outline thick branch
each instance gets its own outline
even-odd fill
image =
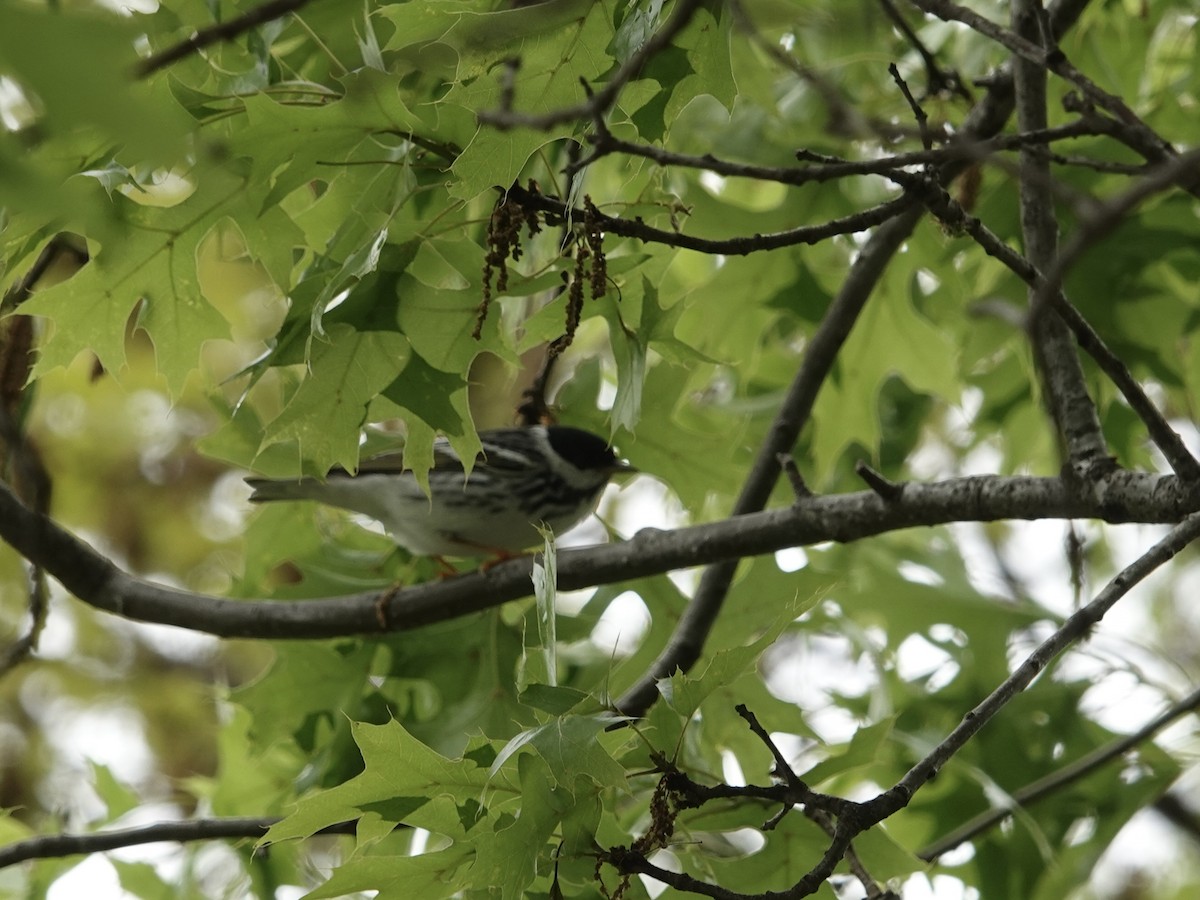
[[[1069,330],[1058,315],[1039,316],[1030,330],[1035,355],[1044,386],[1047,406],[1061,436],[1073,471],[1086,482],[1094,469],[1108,464],[1109,456],[1094,403],[1087,392],[1082,370]],[[1036,269],[1043,271],[1053,264],[1057,251],[1058,228],[1052,199],[1042,187],[1050,181],[1050,162],[1043,147],[1025,147],[1020,152],[1020,204],[1022,233],[1027,257]],[[1046,103],[1046,70],[1040,62],[1018,53],[1013,61],[1018,126],[1021,130],[1046,128],[1047,124]],[[1019,35],[1039,37],[1041,33],[1041,4],[1032,0],[1015,0],[1012,9],[1014,31]]]
[[[779,454],[789,452],[809,418],[820,389],[879,277],[897,249],[910,235],[921,215],[916,206],[877,231],[864,247],[807,348],[800,369],[793,382],[731,513],[734,517],[743,516],[763,509],[780,474]],[[695,594],[666,645],[642,677],[615,704],[626,715],[642,715],[657,698],[657,682],[678,669],[686,671],[697,661],[730,587],[739,558],[733,557],[705,569]]]
[[[815,393],[854,320],[886,264],[910,233],[919,217],[912,209],[880,228],[865,245],[813,341],[764,445],[735,505],[735,514],[762,509],[780,472],[779,455],[789,453],[811,411]],[[657,680],[680,668],[687,670],[698,658],[732,581],[736,559],[707,569],[694,597],[668,643],[643,677],[618,700],[618,707],[633,716],[643,713],[657,698]],[[1002,76],[990,87],[988,95],[969,112],[960,131],[964,143],[989,139],[1001,129],[1012,111],[1011,80]],[[1056,35],[1072,25],[1086,4],[1083,0],[1064,0],[1050,9],[1050,26]],[[939,178],[946,183],[960,172],[964,162],[951,162],[942,167]],[[818,341],[822,349],[813,354]]]
[[[928,484],[907,484],[901,502],[887,502],[871,491],[815,497],[803,504],[671,531],[644,530],[628,541],[591,548],[559,551],[559,588],[565,590],[579,589],[831,540],[846,542],[910,527],[938,525],[959,521],[1031,520],[1045,518],[1095,518],[1110,522],[1174,522],[1200,509],[1200,487],[1175,478],[1117,471],[1106,477],[1093,496],[1083,496],[1059,478],[979,476]],[[40,564],[82,602],[127,618],[172,625],[227,637],[270,638],[316,638],[406,630],[493,607],[531,594],[531,557],[500,563],[488,570],[409,588],[305,601],[235,600],[215,598],[146,582],[124,573],[99,553],[52,522],[21,505],[6,486],[0,485],[0,537],[30,561]]]

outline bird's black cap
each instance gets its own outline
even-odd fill
[[[600,470],[605,469],[613,471],[626,470],[632,468],[617,459],[613,450],[604,439],[588,431],[568,426],[551,425],[546,428],[549,443],[554,451],[577,468],[584,470]]]

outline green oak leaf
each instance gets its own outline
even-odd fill
[[[281,413],[267,425],[263,440],[264,445],[293,440],[298,443],[306,471],[323,476],[335,463],[353,471],[358,464],[359,430],[365,420],[368,403],[393,381],[407,363],[412,349],[404,335],[394,332],[358,332],[348,325],[338,324],[329,329],[327,339],[314,342],[310,362],[310,375],[302,383]]]
[[[488,783],[487,770],[466,759],[451,760],[437,753],[417,740],[396,721],[382,725],[352,723],[352,735],[363,757],[364,770],[345,783],[302,799],[292,813],[269,829],[262,843],[310,836],[324,827],[359,817],[369,808],[378,821],[386,821],[387,811],[377,805],[381,798],[425,798],[430,802],[413,810],[408,803],[391,809],[404,809],[404,823],[429,828],[452,837],[463,837],[464,831],[453,804],[478,800]],[[492,790],[500,788],[500,783],[492,781]],[[434,803],[435,798],[450,802]]]
[[[33,376],[37,377],[54,368],[69,365],[81,351],[91,349],[106,369],[117,374],[125,361],[125,338],[130,316],[139,302],[145,302],[136,322],[146,330],[155,347],[157,364],[174,396],[179,394],[189,373],[196,368],[204,342],[229,335],[228,323],[202,295],[196,269],[197,246],[223,218],[245,214],[243,177],[222,169],[198,169],[191,175],[196,189],[186,200],[172,207],[139,206],[119,195],[112,200],[125,221],[122,237],[112,234],[105,245],[94,252],[92,260],[74,276],[33,296],[22,311],[51,318],[55,324],[55,335],[44,345]]]

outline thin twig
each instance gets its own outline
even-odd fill
[[[639,218],[633,221],[598,213],[594,217],[598,227],[606,233],[634,238],[645,242],[695,250],[709,254],[742,255],[785,247],[817,243],[833,236],[862,232],[895,218],[915,205],[909,198],[901,196],[866,210],[816,225],[802,226],[784,231],[717,240],[695,236],[676,231],[668,231],[647,225]],[[515,185],[509,191],[522,205],[560,218],[582,221],[585,213],[583,209],[571,206],[560,200]]]
[[[1188,480],[1200,480],[1200,464],[1125,365],[1081,314],[1067,299],[1060,289],[1050,296],[1053,307],[1073,333],[1081,348],[1088,353],[1118,389],[1132,409],[1146,425],[1149,436],[1179,476]],[[1034,289],[1035,304],[1046,302],[1040,298],[1047,296],[1047,282],[1030,261],[1006,244],[976,217],[968,215],[945,191],[935,185],[926,184],[926,189],[918,193],[936,217],[953,229],[970,235],[987,254],[998,260]],[[1070,241],[1066,248],[1077,256]]]
[[[972,710],[948,736],[924,757],[892,788],[863,805],[867,819],[878,822],[907,805],[914,793],[934,777],[953,756],[1015,697],[1027,688],[1050,663],[1068,647],[1085,638],[1110,609],[1133,588],[1200,536],[1200,515],[1191,515],[1145,553],[1115,576],[1092,600],[1069,617],[1060,628],[1035,649],[1017,669]]]
[[[1102,173],[1130,176],[1144,175],[1152,171],[1153,167],[1151,163],[1131,164],[1099,160],[1084,157],[1054,153],[1049,153],[1048,158],[1052,163],[1066,167],[1083,168]]]
[[[1133,135],[1150,161],[1161,162],[1174,155],[1171,146],[1143,122],[1125,103],[1120,97],[1105,92],[1071,65],[1056,44],[1049,51],[1030,39],[993,22],[985,17],[950,0],[909,0],[922,11],[948,21],[959,21],[1014,53],[1019,59],[1053,72],[1076,86],[1089,101],[1113,114],[1125,127],[1128,134]],[[1043,29],[1036,16],[1030,24],[1039,35]]]
[[[188,843],[214,839],[261,838],[272,825],[280,821],[280,817],[229,817],[155,823],[131,828],[82,834],[55,834],[32,837],[0,847],[0,868],[35,859],[55,858],[94,853],[150,843],[163,842]],[[351,821],[325,827],[313,834],[354,834],[358,823]]]
[[[887,502],[897,502],[902,499],[906,484],[891,481],[862,460],[858,460],[855,464],[855,472],[874,492]]]
[[[169,66],[206,47],[219,42],[230,40],[260,25],[296,11],[307,4],[310,0],[267,0],[269,1],[231,20],[200,29],[187,39],[141,60],[134,68],[134,76],[140,79]]]
[[[504,130],[519,127],[547,130],[566,123],[590,119],[611,109],[627,83],[636,77],[651,58],[669,45],[688,24],[701,5],[701,0],[678,0],[670,18],[634,52],[609,79],[601,89],[583,103],[538,114],[524,114],[503,108],[491,111],[482,111],[477,114],[478,122]]]
[[[743,718],[752,732],[767,748],[773,757],[774,763],[773,774],[793,789],[804,784],[794,770],[755,715],[745,704],[736,704],[735,710],[739,716]]]
[[[1171,723],[1200,707],[1200,688],[1196,688],[1190,695],[1171,705],[1158,716],[1134,732],[1098,748],[1069,764],[1011,793],[1003,806],[982,813],[939,840],[918,852],[920,858],[931,861],[987,830],[1012,814],[1014,809],[1028,806],[1079,780],[1145,742]]]
[[[923,146],[926,151],[932,150],[933,140],[929,130],[927,114],[913,95],[894,62],[889,64],[888,70],[908,104],[916,122]]]
[[[941,68],[932,52],[927,48],[916,33],[901,15],[891,0],[879,0],[885,13],[904,37],[913,47],[921,58],[926,70],[926,80],[925,97],[935,96],[943,91],[948,91],[961,97],[970,103],[974,100],[956,70],[947,72]]]
[[[813,496],[812,492],[806,484],[794,458],[791,454],[780,452],[776,457],[792,489],[795,502],[801,502]]]
[[[747,34],[761,52],[810,86],[815,94],[823,100],[829,111],[829,121],[824,129],[828,134],[852,138],[871,136],[887,139],[895,137],[897,130],[892,123],[864,116],[843,94],[836,84],[821,73],[783,50],[778,41],[764,36],[750,17],[742,0],[730,0],[729,5],[735,26]]]
[[[1032,132],[998,136],[980,141],[957,137],[939,148],[897,154],[864,160],[847,161],[800,149],[795,154],[800,161],[816,164],[799,167],[769,167],[720,159],[710,154],[696,155],[681,153],[650,144],[641,144],[616,137],[605,128],[597,128],[588,138],[594,151],[576,165],[580,169],[606,155],[620,154],[648,159],[662,166],[678,166],[709,171],[726,177],[751,179],[795,186],[841,179],[850,176],[889,175],[897,170],[918,165],[942,165],[954,163],[983,161],[999,151],[1019,149],[1030,144],[1048,144],[1059,140],[1107,133],[1091,119],[1082,119],[1066,125]]]
[[[1033,297],[1029,315],[1031,325],[1039,318],[1061,288],[1066,273],[1088,249],[1119,226],[1125,217],[1147,199],[1173,187],[1185,187],[1200,179],[1200,150],[1192,150],[1154,168],[1146,177],[1114,197],[1094,207],[1092,214],[1078,225],[1071,237],[1044,272],[1043,282]]]

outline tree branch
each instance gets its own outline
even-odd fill
[[[1061,282],[1068,268],[1082,253],[1082,243],[1073,238],[1056,258],[1053,269],[1060,288],[1052,290],[1047,279],[1026,258],[1006,244],[976,217],[970,215],[939,186],[929,185],[918,193],[934,215],[952,229],[970,235],[987,254],[998,260],[1033,289],[1033,301],[1026,321],[1048,305],[1062,318],[1082,349],[1088,353],[1119,390],[1132,410],[1142,419],[1152,440],[1178,475],[1187,480],[1200,480],[1200,464],[1124,364],[1061,291]],[[1191,153],[1169,164],[1170,172],[1160,173],[1153,186],[1137,185],[1128,192],[1142,194],[1172,183],[1177,169],[1193,163]],[[1128,206],[1123,195],[1101,209],[1124,209]]]
[[[588,138],[594,149],[591,155],[577,164],[581,168],[604,156],[617,153],[649,159],[662,166],[678,166],[705,170],[727,177],[738,177],[798,186],[840,179],[848,176],[887,175],[897,170],[917,165],[941,165],[958,162],[983,160],[998,151],[1018,149],[1029,144],[1051,143],[1058,140],[1108,133],[1093,118],[1082,118],[1070,124],[1028,133],[1001,135],[985,140],[956,137],[939,148],[898,154],[863,160],[844,160],[787,168],[763,166],[720,159],[708,154],[698,156],[680,153],[649,144],[640,144],[616,137],[601,122]]]
[[[150,843],[167,842],[187,843],[212,839],[261,838],[272,825],[280,821],[280,817],[231,817],[196,819],[172,822],[161,822],[132,828],[83,834],[57,834],[36,836],[0,847],[0,868],[31,860],[89,854]],[[345,822],[323,828],[314,834],[355,834],[357,822]]]
[[[735,518],[763,509],[780,472],[779,454],[790,452],[809,417],[816,395],[849,331],[888,262],[909,236],[920,217],[914,206],[878,229],[864,246],[807,349],[803,361],[732,511]],[[617,707],[629,715],[642,715],[657,699],[657,681],[679,668],[686,671],[699,657],[729,589],[736,566],[736,557],[705,570],[696,592],[668,642],[644,675],[617,702]],[[1012,91],[1007,79],[1001,78],[966,116],[961,131],[964,141],[985,140],[997,134],[1012,111]],[[1059,5],[1054,27],[1067,28],[1081,8]],[[964,162],[944,165],[939,176],[946,183],[959,173]]]
[[[1066,325],[1056,314],[1040,316],[1029,330],[1045,393],[1047,407],[1063,443],[1072,472],[1085,483],[1091,480],[1093,472],[1111,464],[1095,406],[1086,388],[1080,362]],[[1042,186],[1050,180],[1049,161],[1043,147],[1026,147],[1020,151],[1020,214],[1022,235],[1027,257],[1035,268],[1043,271],[1052,264],[1056,254],[1058,227],[1052,200]],[[1046,128],[1046,71],[1042,64],[1024,55],[1015,55],[1013,62],[1018,127],[1022,130]],[[1011,9],[1015,34],[1040,36],[1041,3],[1036,0],[1015,0]],[[1031,306],[1035,296],[1029,291]]]
[[[702,4],[700,0],[677,0],[674,11],[665,24],[640,46],[609,79],[602,89],[589,96],[584,103],[539,114],[524,114],[514,112],[506,106],[494,111],[482,111],[477,114],[478,122],[504,130],[519,127],[546,130],[569,122],[589,119],[606,113],[614,104],[626,84],[637,76],[646,63],[656,54],[670,45],[671,41],[685,28]]]
[[[1200,515],[1192,515],[1144,554],[1116,575],[1092,601],[1075,612],[1018,667],[1016,671],[967,714],[960,723],[941,743],[909,770],[895,786],[863,805],[873,823],[880,821],[907,805],[914,793],[935,776],[952,756],[956,753],[1018,694],[1023,691],[1050,662],[1072,644],[1084,638],[1112,607],[1134,587],[1200,536]]]
[[[1044,270],[1044,276],[1032,300],[1029,316],[1031,328],[1060,292],[1065,275],[1084,253],[1119,226],[1123,219],[1149,197],[1173,187],[1195,182],[1200,176],[1200,150],[1192,150],[1155,167],[1143,178],[1125,191],[1096,206],[1080,223],[1067,243]]]
[[[914,206],[912,199],[901,196],[866,210],[817,225],[803,226],[780,232],[717,240],[689,235],[676,231],[667,231],[647,225],[640,219],[631,221],[596,212],[593,218],[604,232],[637,239],[649,243],[655,243],[713,254],[744,255],[765,250],[820,242],[836,235],[858,233],[887,222]],[[528,208],[547,213],[557,218],[583,221],[585,211],[555,198],[515,185],[508,190],[509,195]]]
[[[257,26],[296,11],[307,4],[310,0],[271,0],[233,19],[198,30],[190,37],[179,43],[143,59],[134,68],[134,76],[140,79],[169,66],[193,53],[218,42],[231,40]]]
[[[1013,792],[1004,805],[982,813],[944,837],[918,852],[920,858],[931,861],[992,827],[1012,814],[1014,809],[1028,806],[1081,779],[1148,740],[1168,725],[1200,707],[1200,687],[1185,698],[1171,705],[1161,714],[1132,733],[1098,748],[1069,764]]]
[[[1042,71],[1049,70],[1076,86],[1089,101],[1113,114],[1124,126],[1140,149],[1152,162],[1162,162],[1174,155],[1171,146],[1151,129],[1118,97],[1102,90],[1071,65],[1059,47],[1044,47],[1029,38],[1042,36],[1040,30],[1028,32],[1016,28],[1010,31],[973,11],[949,0],[910,0],[922,11],[947,21],[959,21],[1014,53],[1019,65],[1023,62]],[[1038,28],[1037,22],[1031,22],[1032,28]],[[1053,36],[1057,40],[1058,32],[1056,28]]]
[[[825,129],[828,133],[853,138],[861,138],[871,134],[882,136],[894,133],[891,123],[865,117],[845,95],[841,87],[782,48],[778,42],[763,35],[750,16],[742,0],[728,0],[734,25],[744,31],[750,40],[769,58],[807,84],[824,103],[828,110],[829,120]]]
[[[916,205],[877,231],[861,250],[840,290],[807,347],[800,367],[731,513],[735,520],[764,508],[780,472],[779,454],[790,452],[811,414],[818,392],[887,263],[911,233],[921,214]],[[732,582],[739,558],[731,557],[706,569],[697,589],[666,646],[638,682],[616,701],[616,708],[626,715],[641,716],[658,696],[657,681],[678,669],[687,671],[699,657]]]
[[[34,360],[35,328],[33,317],[10,314],[0,322],[0,466],[16,492],[30,508],[42,514],[48,513],[52,489],[52,483],[37,446],[27,435],[25,425],[29,404],[28,386]],[[86,261],[86,253],[75,246],[66,234],[58,234],[47,242],[28,271],[13,284],[0,302],[0,315],[18,309],[32,294],[37,283],[54,267],[65,259],[80,266]],[[25,660],[35,651],[48,612],[48,593],[45,571],[35,564],[28,574],[29,628],[0,652],[0,676]]]
[[[917,52],[925,66],[927,83],[924,93],[925,98],[945,92],[956,94],[970,103],[973,99],[958,73],[953,70],[947,72],[942,69],[934,56],[900,14],[891,0],[879,0],[884,12],[894,25]]]
[[[1200,817],[1179,795],[1175,790],[1162,796],[1154,803],[1152,808],[1166,819],[1195,844],[1200,844]]]
[[[559,552],[559,589],[574,590],[831,540],[848,542],[900,529],[962,521],[1029,520],[1045,518],[1094,518],[1109,522],[1172,523],[1200,509],[1200,486],[1173,477],[1116,471],[1104,478],[1095,496],[1084,496],[1060,478],[973,476],[930,484],[908,483],[901,502],[887,502],[871,491],[812,497],[803,504],[670,531],[645,530],[626,542]],[[401,631],[487,609],[531,594],[532,558],[518,558],[482,571],[430,584],[304,601],[236,600],[216,598],[142,581],[118,569],[113,563],[48,519],[22,506],[7,487],[0,484],[0,537],[31,561],[41,565],[79,599],[95,607],[130,619],[167,624],[226,637],[269,638],[319,638]]]
[[[1115,576],[1092,601],[1080,609],[1028,656],[1018,669],[963,718],[962,722],[935,748],[910,769],[896,785],[871,800],[855,804],[843,800],[829,806],[839,817],[829,846],[818,863],[788,891],[765,894],[742,894],[681,874],[666,871],[648,862],[643,854],[620,846],[605,852],[601,857],[621,871],[644,874],[682,890],[721,900],[757,898],[796,898],[811,895],[828,877],[849,848],[854,837],[908,805],[915,793],[928,783],[958,751],[1068,647],[1086,637],[1110,609],[1133,588],[1200,536],[1200,514],[1191,516],[1139,558]],[[1173,719],[1200,705],[1200,690],[1131,737],[1087,756],[1065,770],[1067,780],[1076,779],[1149,736]],[[739,709],[760,737],[765,737],[765,730]],[[778,769],[782,757],[767,739]],[[788,792],[792,778],[776,788]],[[790,768],[783,760],[784,780]],[[1051,779],[1043,779],[1038,785],[1050,784]],[[1001,819],[1009,811],[1001,810]],[[937,854],[921,855],[928,859]]]

